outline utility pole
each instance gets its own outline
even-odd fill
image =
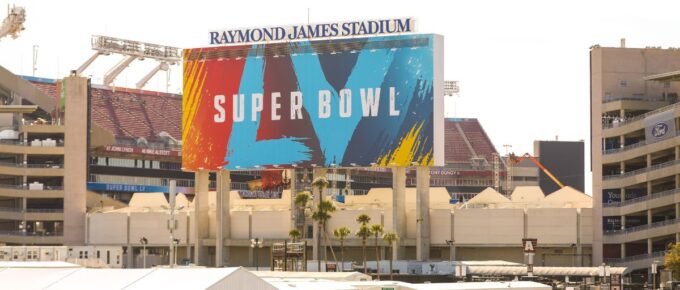
[[[176,243],[174,236],[174,232],[177,228],[177,222],[175,214],[176,208],[176,180],[170,180],[169,185],[169,195],[170,215],[170,219],[168,223],[168,228],[170,233],[169,256],[169,263],[171,268],[175,267]]]
[[[512,162],[510,159],[510,150],[513,146],[509,144],[504,144],[503,147],[505,148],[506,160],[506,188],[505,190],[507,195],[509,196],[511,192],[512,182]]]

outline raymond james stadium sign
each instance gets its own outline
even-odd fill
[[[392,34],[408,33],[415,32],[415,20],[411,18],[397,18],[395,19],[371,20],[361,21],[339,22],[316,24],[307,24],[288,26],[280,26],[261,28],[253,28],[213,31],[209,32],[211,45],[244,44],[262,42],[304,40],[339,37],[370,36]]]

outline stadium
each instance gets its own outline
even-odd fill
[[[444,37],[431,34],[400,34],[394,35],[243,45],[246,39],[227,41],[236,45],[186,49],[102,36],[92,36],[93,56],[63,80],[17,75],[0,66],[0,244],[0,260],[38,261],[60,256],[90,267],[119,268],[146,268],[158,265],[241,266],[281,270],[335,271],[352,270],[381,274],[452,276],[457,261],[503,260],[496,269],[478,268],[467,276],[512,278],[531,274],[526,265],[564,280],[570,273],[561,267],[584,267],[583,273],[570,275],[584,280],[594,278],[593,202],[582,190],[560,184],[556,190],[541,190],[541,176],[549,182],[556,180],[534,157],[501,156],[477,118],[443,118],[443,68],[440,60]],[[184,66],[184,91],[182,95],[143,89],[154,74],[180,63]],[[115,87],[112,82],[134,59],[149,58],[160,63],[133,88]],[[126,59],[104,76],[102,84],[95,84],[81,73],[101,55],[122,54]],[[356,223],[359,215],[366,215],[371,224],[399,236],[399,243],[369,237],[375,244],[366,249],[366,240],[353,235],[367,225]],[[314,212],[327,199],[335,210],[321,227]],[[539,247],[528,261],[524,242],[538,238]],[[344,226],[352,233],[340,239],[330,235]],[[299,195],[311,195],[308,204],[299,204]],[[383,68],[375,63],[393,63]],[[395,269],[386,267],[394,259]]]

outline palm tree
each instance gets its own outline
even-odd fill
[[[341,271],[344,271],[344,239],[351,234],[351,230],[347,227],[343,227],[335,229],[334,229],[333,233],[335,238],[340,240],[341,254]]]
[[[393,232],[390,232],[383,234],[383,239],[387,244],[392,246],[392,251],[396,251],[396,244],[399,240],[400,238],[397,233]],[[393,277],[393,261],[392,257],[394,257],[394,255],[393,254],[390,258],[389,262],[390,280],[394,280]]]
[[[310,196],[309,192],[303,191],[304,192],[299,192],[296,194],[294,203],[299,207],[299,211],[302,216],[303,223],[302,232],[300,233],[304,234],[306,232],[304,228],[305,226],[305,222],[306,218],[305,213],[305,209],[309,203],[311,199],[311,194]]]
[[[375,240],[376,262],[376,266],[377,280],[380,280],[380,270],[379,266],[380,256],[378,244],[378,240],[381,235],[382,235],[383,231],[383,226],[379,224],[373,224],[371,227],[371,232],[374,236]]]
[[[362,224],[359,229],[356,233],[356,236],[361,238],[362,240],[363,261],[364,273],[367,274],[366,251],[366,241],[371,235],[371,229],[366,225]]]
[[[370,221],[371,219],[368,215],[364,214],[359,214],[361,215],[357,216],[356,221],[361,225],[367,225]]]
[[[328,261],[326,253],[327,245],[328,238],[326,230],[326,223],[331,217],[330,213],[334,212],[336,209],[333,203],[330,199],[323,199],[317,206],[317,210],[312,213],[312,219],[317,222],[321,233],[324,239],[323,251],[324,255],[324,262],[327,264]],[[321,268],[320,259],[319,258],[318,263],[319,271]]]
[[[293,229],[289,231],[289,237],[291,238],[292,242],[297,242],[300,238],[301,237],[301,233],[300,231],[296,229]]]
[[[328,181],[324,176],[319,176],[321,177],[317,177],[312,181],[311,185],[317,188],[318,190],[318,197],[314,197],[316,198],[314,199],[319,201],[319,206],[323,199],[324,194],[324,189],[328,186],[329,182]],[[321,224],[319,222],[319,231],[317,234],[317,238],[316,245],[318,248],[321,238],[321,227],[320,229]],[[321,271],[320,256],[317,261],[318,265],[318,270]],[[324,257],[326,256],[326,252],[324,252]],[[324,249],[325,251],[325,246]]]

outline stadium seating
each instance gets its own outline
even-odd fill
[[[445,138],[446,142],[445,151],[445,163],[452,165],[464,165],[471,164],[471,158],[475,157],[474,153],[479,157],[486,158],[487,162],[492,162],[492,155],[497,152],[478,120],[472,118],[466,119],[456,118],[446,119],[445,126]],[[469,142],[471,146],[466,145],[465,138]],[[463,134],[461,134],[456,125],[459,126]]]

